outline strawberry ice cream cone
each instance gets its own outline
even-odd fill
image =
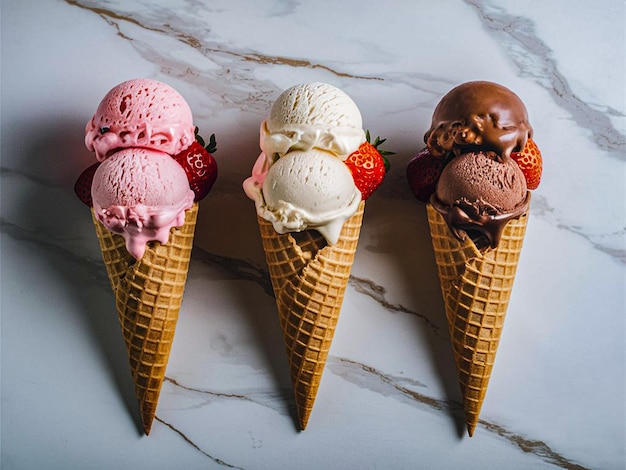
[[[289,364],[301,431],[306,428],[316,398],[338,320],[358,241],[363,216],[364,202],[361,202],[356,213],[344,223],[338,241],[329,246],[323,236],[312,230],[296,233],[278,234],[270,223],[258,216],[260,231],[274,291]]]
[[[462,241],[453,235],[441,214],[428,203],[427,208],[430,229],[453,350],[464,404],[465,418],[469,435],[473,435],[485,396],[494,364],[525,233],[528,216],[527,212],[506,224],[498,247],[479,250],[469,237]]]
[[[91,209],[92,217],[113,292],[126,346],[145,433],[150,433],[171,349],[187,276],[199,203],[208,194],[217,176],[217,165],[210,152],[217,150],[214,134],[206,147],[193,122],[192,110],[181,94],[167,84],[151,79],[139,78],[125,81],[112,88],[101,101],[85,128],[85,145],[99,161],[83,171],[76,182],[75,191],[80,200]]]
[[[150,433],[172,345],[188,271],[198,209],[198,204],[194,203],[193,207],[186,211],[184,225],[172,229],[167,243],[154,242],[149,245],[141,259],[137,260],[129,254],[123,237],[108,230],[94,215],[93,220],[104,260],[114,294],[120,323],[127,350],[145,435]]]

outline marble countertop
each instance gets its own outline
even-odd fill
[[[1,328],[1,465],[2,469],[221,468],[251,469],[316,468],[404,469],[503,468],[623,469],[625,465],[625,194],[624,3],[620,0],[594,2],[493,0],[399,1],[240,1],[4,0],[1,6],[2,61],[1,68]],[[83,128],[103,95],[115,84],[134,77],[151,77],[171,84],[189,101],[200,130],[218,135],[219,178],[210,196],[202,202],[190,272],[174,345],[152,432],[143,436],[117,316],[89,213],[73,194],[74,180],[94,159],[83,146]],[[341,316],[313,414],[305,432],[296,429],[286,358],[252,203],[240,188],[259,152],[258,125],[281,90],[296,83],[315,80],[331,83],[345,90],[362,110],[364,127],[388,139],[387,148],[396,152],[388,178],[367,204],[360,242]],[[545,164],[542,186],[534,192],[529,225],[496,364],[476,434],[469,439],[460,420],[460,398],[424,207],[410,193],[404,174],[407,163],[420,148],[435,104],[452,86],[476,78],[504,83],[525,100]]]

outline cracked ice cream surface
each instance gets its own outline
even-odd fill
[[[262,151],[254,165],[251,176],[244,181],[243,188],[249,198],[255,201],[258,215],[272,224],[278,233],[315,229],[323,235],[331,245],[337,242],[343,223],[356,212],[361,198],[348,167],[342,162],[365,141],[361,114],[355,103],[347,94],[335,87],[324,83],[314,82],[296,85],[282,92],[273,105],[267,118],[260,125],[260,146]]]
[[[168,242],[171,228],[183,226],[185,218],[185,211],[193,207],[194,193],[190,188],[186,175],[181,166],[166,153],[147,149],[132,148],[119,151],[105,160],[98,168],[94,175],[92,188],[93,208],[97,218],[107,229],[124,237],[127,249],[131,255],[138,259],[142,257],[149,241],[158,241],[164,244]]]
[[[103,98],[91,120],[87,123],[85,131],[85,144],[90,151],[95,151],[97,159],[101,161],[120,149],[132,147],[142,147],[162,151],[172,155],[178,154],[195,140],[193,119],[190,107],[181,95],[169,85],[155,80],[142,78],[129,80],[114,87]]]
[[[254,197],[258,214],[267,221],[271,222],[278,233],[316,229],[331,244],[337,243],[343,223],[355,213],[361,200],[360,193],[354,184],[352,176],[346,165],[334,156],[318,150],[292,151],[278,160],[267,172],[262,189],[256,186]]]
[[[315,82],[296,85],[284,91],[275,102],[268,117],[261,125],[260,145],[265,155],[273,161],[291,150],[307,150],[313,148],[323,149],[335,155],[344,157],[356,150],[365,140],[365,134],[362,128],[362,118],[359,110],[354,102],[347,94],[335,87],[324,83]]]

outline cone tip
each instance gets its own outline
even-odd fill
[[[300,406],[297,406],[297,410],[299,429],[300,431],[304,431],[306,429],[309,419],[311,411],[311,409]]]
[[[299,423],[300,431],[304,431],[306,429],[308,422],[308,417],[309,419],[308,413],[306,416],[302,417],[299,421]]]
[[[473,436],[476,425],[477,424],[468,424],[467,427],[468,433],[470,438],[471,437]]]
[[[153,416],[142,416],[142,420],[143,428],[145,434],[147,437],[150,433],[153,421]]]

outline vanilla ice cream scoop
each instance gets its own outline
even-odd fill
[[[343,223],[355,213],[361,200],[361,194],[355,185],[353,177],[344,160],[360,146],[365,140],[360,111],[354,102],[347,94],[335,87],[324,83],[313,82],[296,85],[286,90],[277,98],[267,118],[262,122],[260,132],[260,144],[262,151],[254,165],[251,176],[244,181],[243,188],[247,195],[255,201],[258,215],[272,224],[278,233],[315,229],[331,244],[337,243]]]
[[[355,213],[361,200],[361,194],[354,184],[353,178],[347,166],[341,160],[326,152],[312,149],[305,151],[291,151],[276,162],[267,172],[262,188],[262,197],[256,199],[257,211],[260,216],[272,223],[278,233],[315,229],[331,244],[336,243],[345,221]]]
[[[161,151],[174,156],[189,146],[195,139],[195,128],[190,107],[181,95],[167,84],[152,79],[134,79],[122,83],[110,90],[104,97],[91,120],[87,123],[85,131],[85,144],[90,151],[95,151],[97,160],[102,161],[120,149],[132,147],[143,147]]]
[[[119,151],[109,157],[99,166],[94,175],[91,191],[95,216],[109,230],[125,237],[128,252],[138,260],[143,256],[148,242],[158,241],[164,244],[168,242],[171,227],[183,226],[185,218],[185,211],[193,206],[195,196],[189,185],[185,171],[172,157],[164,152],[140,148],[132,148]]]
[[[359,109],[351,98],[341,90],[329,84],[315,82],[296,85],[284,91],[276,100],[267,119],[261,124],[260,146],[271,163],[291,150],[307,150],[314,148],[325,150],[335,155],[345,157],[356,150],[365,140],[365,134],[362,128],[362,119]]]

